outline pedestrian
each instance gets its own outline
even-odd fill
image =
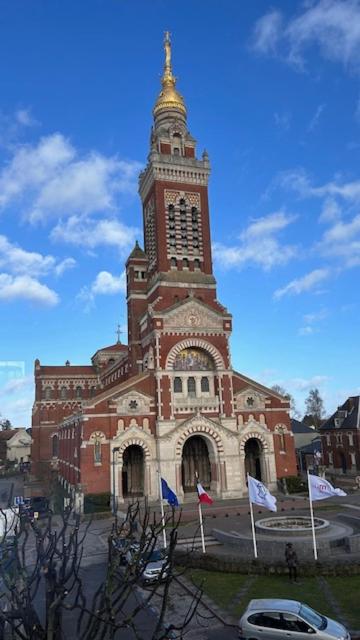
[[[297,572],[298,560],[296,552],[293,547],[292,543],[287,543],[285,549],[285,558],[289,571],[289,577],[290,581],[297,583]]]

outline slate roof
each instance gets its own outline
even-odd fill
[[[291,426],[292,432],[297,434],[304,433],[313,433],[315,437],[316,431],[316,430],[306,425],[302,422],[295,419],[291,419]]]
[[[354,430],[360,427],[360,417],[359,413],[360,409],[360,396],[351,396],[346,400],[344,404],[338,407],[337,411],[320,426],[320,430],[323,431],[344,429]],[[334,420],[338,418],[343,418],[342,423],[337,427]],[[344,417],[341,412],[347,412]]]
[[[312,454],[316,452],[316,451],[320,451],[321,453],[321,441],[320,437],[315,437],[313,441],[303,446],[298,449],[298,452],[306,454]]]

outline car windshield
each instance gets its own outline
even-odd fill
[[[326,628],[326,619],[311,608],[307,605],[301,605],[299,613],[300,615],[306,622],[320,630]]]
[[[165,555],[163,550],[155,549],[147,556],[147,561],[150,562],[157,562],[163,560]]]

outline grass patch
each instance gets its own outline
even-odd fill
[[[321,590],[321,585],[319,585],[315,577],[299,578],[299,584],[291,584],[286,576],[258,576],[240,603],[233,608],[232,613],[236,616],[240,616],[246,608],[249,601],[255,598],[280,598],[296,600],[306,603],[315,609],[326,615],[333,616],[332,610]]]
[[[349,576],[345,577],[330,577],[326,578],[334,596],[338,603],[344,615],[348,621],[349,626],[354,629],[360,629],[360,609],[359,604],[360,582],[360,576]]]
[[[205,594],[211,598],[215,603],[224,609],[228,609],[231,603],[248,578],[248,576],[239,574],[217,572],[215,571],[207,571],[199,569],[191,569],[186,574],[187,578],[190,578],[196,586],[201,586]]]

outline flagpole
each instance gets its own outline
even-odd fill
[[[161,476],[159,468],[157,472],[158,474],[159,493],[160,505],[161,513],[161,517],[163,536],[164,548],[166,549],[167,547],[167,543],[165,525],[165,521],[164,510],[162,493]]]
[[[253,508],[252,503],[250,499],[250,493],[248,490],[249,498],[250,512],[251,518],[252,534],[253,538],[254,554],[256,560],[258,556],[257,550],[257,547],[255,531],[254,517],[253,512]],[[249,486],[249,473],[247,473],[247,474],[248,488]]]
[[[203,520],[202,515],[201,502],[199,501],[198,507],[199,511],[200,529],[201,533],[202,549],[203,553],[206,553],[205,542],[204,537],[204,533]]]
[[[203,553],[206,553],[204,533],[203,521],[201,504],[200,499],[198,494],[199,503],[198,501],[198,505],[199,518],[200,528],[202,546],[202,549]],[[199,480],[198,473],[196,470],[195,474],[196,486],[196,488]]]
[[[308,488],[309,495],[310,513],[311,517],[312,535],[313,541],[314,557],[316,561],[318,558],[316,540],[314,521],[313,507],[312,500],[311,488],[309,474],[309,470],[307,470]]]

